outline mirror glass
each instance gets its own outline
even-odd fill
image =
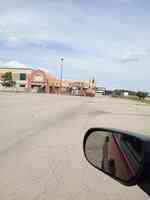
[[[102,170],[106,173],[114,177],[118,178],[122,181],[128,181],[135,177],[138,173],[140,169],[140,164],[142,160],[142,142],[137,138],[126,134],[101,131],[95,131],[97,132],[92,132],[87,138],[85,144],[85,149],[84,149],[87,160],[93,165],[98,168]]]

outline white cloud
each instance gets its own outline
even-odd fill
[[[17,47],[20,43],[20,41],[18,37],[14,36],[10,36],[7,38],[7,42],[6,45],[8,45],[8,47],[12,47],[13,48]]]
[[[4,67],[17,68],[28,68],[30,67],[25,64],[23,64],[17,61],[13,60],[0,60],[0,67]]]

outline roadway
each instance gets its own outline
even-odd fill
[[[85,132],[88,128],[95,126],[100,126],[120,128],[132,131],[143,132],[146,134],[150,134],[150,125],[149,121],[150,115],[150,106],[140,104],[130,100],[114,99],[107,97],[98,97],[92,98],[48,95],[46,94],[8,94],[0,93],[0,183],[0,199],[5,200],[47,200],[51,199],[62,200],[97,200],[101,199],[106,200],[122,200],[139,199],[145,200],[150,198],[136,186],[128,188],[119,184],[95,169],[87,163],[83,155],[82,148],[82,143]]]

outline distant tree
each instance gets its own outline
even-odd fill
[[[136,94],[139,99],[142,100],[140,99],[145,99],[148,95],[148,93],[146,92],[138,91]]]
[[[2,77],[3,80],[2,85],[6,87],[11,87],[15,86],[16,82],[14,81],[13,80],[12,76],[12,72],[6,72]]]
[[[122,96],[125,92],[129,92],[127,93],[132,96],[136,96],[137,93],[134,91],[123,89],[117,89],[113,90],[113,96]]]
[[[115,89],[113,92],[113,96],[121,96],[122,95],[122,91],[118,89]]]
[[[127,90],[125,91],[129,93],[129,95],[134,96],[136,96],[136,92],[135,91]]]

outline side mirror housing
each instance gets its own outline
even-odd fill
[[[115,129],[103,128],[92,128],[87,131],[84,138],[83,145],[84,154],[87,160],[90,164],[96,168],[109,176],[124,185],[129,186],[135,185],[140,183],[147,172],[146,169],[149,164],[150,166],[150,138],[144,135],[125,131]]]

